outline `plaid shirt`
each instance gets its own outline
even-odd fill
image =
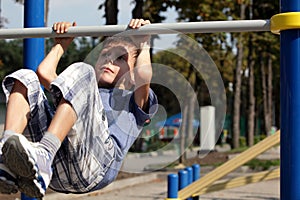
[[[50,187],[58,192],[71,193],[83,193],[102,188],[114,180],[120,168],[126,153],[137,137],[142,129],[143,123],[155,113],[157,101],[155,94],[151,91],[150,98],[150,114],[144,113],[134,102],[132,92],[127,91],[115,90],[98,89],[93,67],[84,63],[76,63],[70,66],[55,79],[51,84],[51,94],[53,98],[54,106],[50,106],[36,75],[33,71],[24,69],[15,72],[7,76],[3,82],[3,89],[8,99],[15,79],[20,81],[28,88],[28,99],[31,111],[28,126],[24,134],[28,139],[34,142],[40,141],[48,127],[54,114],[55,109],[62,98],[70,102],[76,112],[78,119],[63,142],[53,161],[53,174]]]

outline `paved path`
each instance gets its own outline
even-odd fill
[[[279,190],[279,179],[276,180],[266,181],[237,188],[225,190],[208,194],[201,195],[201,200],[260,200],[264,199],[269,200],[275,200],[280,199]],[[167,196],[167,184],[165,181],[159,182],[160,181],[155,181],[150,183],[137,186],[121,190],[117,190],[112,192],[101,194],[97,196],[93,196],[76,198],[73,200],[79,200],[83,199],[88,200],[94,200],[98,199],[105,200],[120,200],[118,199],[127,200],[152,200],[159,199],[164,200]]]
[[[167,195],[167,181],[163,177],[158,179],[154,179],[149,182],[144,183],[126,187],[124,188],[99,191],[98,193],[93,193],[81,195],[68,194],[52,193],[48,193],[44,199],[45,200],[100,200],[120,200],[118,199],[127,200],[162,200],[166,199]],[[267,181],[251,184],[244,186],[201,195],[201,200],[280,200],[280,194],[279,187],[280,183],[279,179],[274,179]],[[10,196],[12,195],[0,195],[0,200],[15,200],[20,198],[20,194]],[[113,184],[118,185],[120,181],[117,181]]]
[[[75,196],[55,196],[55,194],[50,195],[44,200],[55,200],[62,199],[66,200],[70,199],[75,200],[120,200],[118,199],[127,200],[154,200],[158,199],[162,200],[167,197],[167,182],[164,180],[157,179],[147,183],[141,184],[131,187],[121,189],[117,189],[109,192],[100,193],[93,193],[89,195]],[[201,200],[264,200],[280,200],[279,183],[279,179],[272,180],[256,183],[232,189],[224,190],[207,194],[201,195]]]

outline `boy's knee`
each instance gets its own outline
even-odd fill
[[[2,84],[10,91],[13,87],[15,85],[16,85],[15,88],[22,88],[27,89],[28,87],[39,88],[40,86],[39,80],[35,72],[31,70],[27,69],[20,69],[5,77]]]
[[[23,83],[18,80],[15,80],[13,90],[13,92],[19,92],[25,96],[26,94],[27,96],[27,88]]]

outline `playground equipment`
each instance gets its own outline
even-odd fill
[[[62,37],[71,36],[75,37],[86,36],[91,36],[95,37],[104,36],[109,36],[117,34],[125,31],[129,34],[141,35],[146,34],[174,34],[175,32],[180,33],[203,33],[226,32],[246,32],[253,31],[251,32],[264,31],[270,31],[270,20],[237,20],[233,21],[220,21],[200,22],[162,23],[152,24],[142,27],[138,30],[132,31],[128,31],[127,25],[116,25],[94,26],[84,26],[70,27],[67,33],[63,35],[56,34],[51,27],[35,28],[3,29],[0,33],[0,39],[11,38],[29,38]]]
[[[222,189],[227,189],[240,186],[247,184],[279,177],[279,168],[274,170],[262,172],[249,176],[241,177],[226,181],[221,182],[214,184],[213,183],[239,167],[272,147],[280,143],[280,131],[277,131],[275,134],[268,137],[262,141],[235,157],[225,163],[198,180],[193,181],[195,182],[190,183],[188,187],[183,188],[177,187],[181,189],[177,194],[174,189],[170,186],[172,192],[168,192],[168,200],[173,199],[185,199],[189,197],[196,197],[202,194],[215,191]],[[174,176],[167,184],[174,185]]]
[[[31,39],[26,38],[23,42],[23,63],[25,68],[29,69],[36,70],[39,64],[44,58],[45,54],[44,53],[45,46],[44,48],[45,41],[44,38],[29,38]],[[24,3],[24,28],[28,28],[43,27],[44,25],[44,0],[25,0]],[[36,200],[36,198],[27,197],[26,195],[22,193],[21,196],[21,200]]]
[[[178,189],[182,189],[186,187],[190,184],[194,182],[200,178],[200,165],[196,164],[195,164],[190,167],[186,167],[186,168],[179,171],[178,174],[169,174],[168,177],[168,196],[167,200],[176,199],[177,199],[178,195]],[[197,200],[199,198],[195,197],[194,196],[193,200]]]
[[[280,191],[281,199],[300,199],[300,191],[298,187],[300,183],[300,152],[299,148],[300,134],[300,79],[298,78],[300,69],[300,23],[300,5],[298,0],[281,0],[281,14],[276,15],[269,20],[255,20],[216,22],[183,23],[169,24],[152,24],[142,28],[136,32],[141,34],[150,33],[163,34],[170,33],[169,30],[179,31],[183,33],[192,32],[204,33],[219,32],[234,32],[257,31],[271,31],[275,33],[280,33],[281,59],[280,85],[283,90],[280,91],[281,123],[281,169],[280,180],[281,184]],[[44,20],[43,11],[43,0],[25,0],[25,22],[28,19],[30,23],[24,23],[25,29],[0,30],[0,38],[31,38],[29,42],[24,41],[24,59],[25,67],[35,70],[37,65],[43,57],[44,48],[43,47],[44,41],[34,37],[57,37],[50,28],[33,28],[27,29],[26,26],[33,27],[40,26],[39,20]],[[63,36],[78,36],[109,35],[124,31],[126,26],[106,26],[96,28],[74,27],[70,28],[69,33]],[[190,187],[186,187],[178,194],[184,197],[190,195]],[[192,184],[191,188],[195,190],[196,185]],[[30,9],[30,12],[26,12],[26,9]]]

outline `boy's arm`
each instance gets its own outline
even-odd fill
[[[133,39],[140,51],[139,55],[138,55],[136,63],[136,67],[134,71],[135,87],[134,97],[135,99],[136,104],[145,111],[149,110],[148,109],[148,101],[150,88],[150,84],[152,76],[152,68],[150,54],[150,36],[148,35],[146,36],[134,36]],[[129,24],[129,27],[135,29],[139,28],[144,25],[149,24],[150,24],[150,20],[136,19],[132,19]]]
[[[50,86],[50,83],[57,77],[56,70],[58,64],[60,59],[66,50],[73,40],[73,38],[69,37],[67,38],[55,38],[55,43],[51,50],[40,64],[37,70],[37,74],[41,83],[45,88],[45,89],[49,90]],[[75,26],[76,24],[75,22],[72,24],[68,22],[58,22],[60,23],[55,23],[53,26],[53,30],[57,32],[55,33],[62,34],[66,32],[67,32],[69,27],[71,26]]]
[[[145,111],[149,110],[148,109],[148,100],[149,96],[150,84],[152,76],[152,68],[149,49],[150,49],[149,45],[147,44],[142,44],[141,50],[137,58],[136,65],[136,67],[134,71],[135,83],[135,90],[134,94],[136,104]]]

